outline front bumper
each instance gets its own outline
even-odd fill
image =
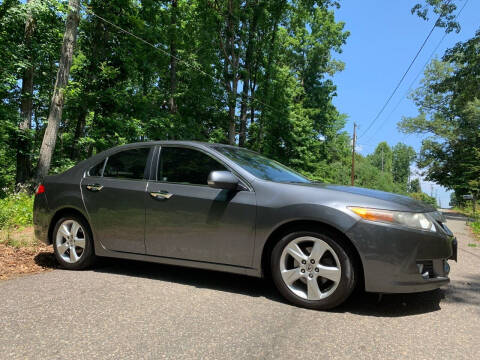
[[[377,223],[361,220],[346,233],[354,243],[359,252],[364,270],[365,290],[369,292],[388,293],[406,293],[426,291],[436,289],[449,282],[448,274],[449,272],[448,259],[456,260],[457,248],[456,239],[439,229],[435,232],[422,231],[388,224]]]

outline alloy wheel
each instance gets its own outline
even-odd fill
[[[84,229],[82,227],[76,220],[65,220],[58,228],[56,236],[56,247],[59,255],[66,263],[77,263],[82,257],[84,253],[86,241]]]
[[[310,236],[304,236],[291,240],[285,247],[282,252],[280,260],[280,274],[285,284],[290,291],[299,297],[306,300],[319,300],[324,299],[333,294],[341,279],[341,266],[337,255],[330,245],[322,239]]]

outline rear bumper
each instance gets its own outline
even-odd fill
[[[36,239],[48,245],[50,243],[48,235],[49,223],[49,215],[48,210],[47,199],[45,193],[43,193],[35,196],[33,210],[33,216],[34,234]]]
[[[388,293],[406,293],[427,291],[435,289],[449,283],[449,270],[448,259],[456,260],[457,246],[455,238],[440,231],[434,232],[419,231],[383,224],[364,221],[359,221],[347,234],[352,240],[359,251],[364,271],[365,290],[369,292]]]

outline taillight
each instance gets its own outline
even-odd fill
[[[37,187],[36,194],[37,195],[41,194],[45,192],[45,186],[42,184],[41,184]]]

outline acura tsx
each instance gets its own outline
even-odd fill
[[[250,150],[226,145],[184,141],[159,141],[122,145],[97,154],[60,174],[46,177],[37,188],[34,205],[35,237],[48,244],[53,244],[55,256],[64,268],[75,270],[90,267],[97,257],[111,257],[146,261],[229,272],[259,277],[268,275],[285,298],[296,305],[316,309],[330,309],[344,302],[357,286],[369,292],[386,293],[420,292],[435,289],[449,282],[449,266],[447,260],[457,258],[457,242],[445,223],[444,217],[432,207],[401,195],[355,187],[339,186],[313,182],[285,166]]]

